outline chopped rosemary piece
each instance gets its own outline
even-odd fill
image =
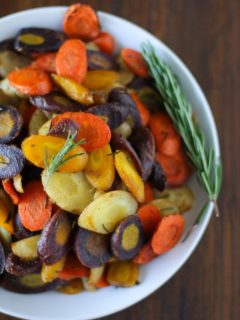
[[[198,181],[207,194],[209,201],[206,203],[193,224],[197,225],[203,218],[209,203],[212,202],[214,205],[216,216],[219,216],[219,212],[217,204],[217,198],[220,191],[222,180],[222,167],[220,159],[216,158],[214,151],[212,147],[207,148],[203,134],[199,126],[194,119],[192,109],[190,104],[187,100],[181,88],[177,78],[167,64],[162,61],[158,56],[153,46],[149,43],[144,43],[142,46],[142,54],[144,59],[148,66],[150,74],[155,81],[155,85],[163,99],[165,107],[184,143],[187,154],[194,166],[197,174]]]
[[[78,153],[67,157],[65,157],[69,152],[77,146],[85,143],[85,139],[82,139],[75,143],[75,139],[77,135],[77,131],[72,135],[69,133],[66,140],[64,144],[57,154],[53,156],[49,163],[48,161],[48,157],[47,148],[46,150],[45,165],[47,172],[48,180],[52,174],[62,165],[66,162],[75,157],[76,157],[83,154],[82,153]]]

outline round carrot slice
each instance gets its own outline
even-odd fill
[[[161,215],[159,210],[156,206],[149,204],[143,206],[138,210],[137,214],[139,217],[141,221],[144,231],[145,235],[152,235],[157,225],[161,219]]]
[[[183,185],[189,178],[191,176],[192,170],[190,166],[186,157],[181,156],[182,152],[179,152],[179,153],[173,156],[168,156],[161,153],[157,153],[156,156],[156,160],[158,161],[162,168],[166,176],[167,180],[167,185],[170,187],[175,187]]]
[[[30,95],[44,95],[51,92],[53,88],[53,86],[50,78],[48,74],[45,72],[41,70],[30,67],[27,67],[11,72],[8,76],[9,83],[19,91],[20,93]]]
[[[67,77],[80,83],[84,80],[87,72],[87,57],[85,45],[81,40],[77,39],[71,39],[64,42],[64,44],[60,48],[57,54],[56,59],[56,69],[58,74],[62,76]]]
[[[182,234],[184,227],[184,219],[182,215],[178,214],[174,215],[171,215],[163,217],[153,235],[151,241],[151,245],[153,250],[155,254],[159,255],[164,253],[171,249],[179,240]]]
[[[94,43],[99,47],[101,51],[111,55],[113,53],[115,46],[115,41],[112,35],[106,32],[100,32],[98,36],[94,39]]]
[[[147,66],[142,56],[138,51],[131,49],[127,48],[123,48],[121,51],[121,56],[123,60],[126,65],[134,74],[139,76],[141,77],[145,77],[145,78],[149,76]]]
[[[63,26],[64,33],[71,37],[79,38],[83,40],[91,40],[95,38],[99,33],[100,29],[99,25],[99,21],[96,12],[92,8],[92,7],[86,4],[77,3],[70,6],[64,15]]]
[[[98,148],[102,148],[103,147],[110,142],[111,136],[111,132],[109,126],[99,117],[93,114],[86,113],[80,112],[66,112],[53,118],[51,124],[52,127],[56,126],[57,124],[61,122],[69,119],[77,124],[78,130],[77,140],[85,139],[86,143],[85,142],[83,146],[86,151],[92,151]]]
[[[18,212],[22,223],[25,228],[31,231],[38,231],[42,229],[49,220],[51,216],[52,207],[52,203],[48,199],[47,195],[43,189],[41,182],[37,181],[31,181],[24,189],[24,193],[20,196],[20,200],[18,204]]]
[[[41,56],[34,61],[32,65],[33,67],[38,68],[44,71],[51,73],[56,73],[56,52],[49,52],[51,53],[47,53]]]

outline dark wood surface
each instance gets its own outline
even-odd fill
[[[240,176],[239,156],[240,144],[240,91],[240,0],[232,0],[122,0],[93,0],[88,2],[97,9],[112,13],[134,22],[150,31],[161,39],[177,53],[189,67],[200,83],[207,96],[216,119],[220,137],[224,166],[224,185],[220,199],[221,219],[213,218],[201,242],[189,260],[173,278],[159,290],[143,301],[126,310],[105,318],[103,320],[133,320],[140,319],[157,320],[240,320],[240,264],[239,243],[240,221],[240,199],[238,187]],[[34,7],[72,3],[74,1],[46,0],[0,0],[0,12],[1,16],[17,11]],[[9,320],[14,318],[0,314],[0,319]]]

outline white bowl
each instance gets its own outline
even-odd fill
[[[174,275],[189,257],[199,242],[209,222],[213,206],[209,205],[205,216],[202,222],[190,235],[184,243],[179,243],[174,249],[141,268],[140,277],[140,284],[132,288],[124,289],[109,287],[93,293],[87,292],[75,295],[64,295],[57,292],[50,292],[39,294],[26,295],[13,293],[0,289],[0,311],[19,318],[38,320],[52,319],[61,320],[83,320],[96,318],[108,315],[130,306],[144,298],[159,288]],[[140,49],[140,44],[147,39],[155,46],[159,54],[171,67],[180,79],[183,88],[189,100],[192,104],[194,111],[201,126],[205,133],[206,141],[213,147],[217,157],[220,153],[217,132],[213,117],[208,103],[200,87],[188,69],[175,54],[158,39],[143,29],[125,20],[106,13],[99,12],[100,21],[103,29],[109,31],[117,40],[120,46]],[[33,26],[53,28],[59,30],[62,26],[62,20],[66,7],[47,7],[20,12],[0,19],[0,27],[1,31],[0,40],[14,36],[20,28]],[[196,196],[194,206],[191,211],[186,214],[186,230],[192,224],[206,199],[205,195],[194,178],[189,183]]]

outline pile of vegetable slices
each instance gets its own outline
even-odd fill
[[[100,24],[96,13],[88,4],[72,4],[64,15],[63,32],[32,27],[21,29],[14,39],[7,39],[0,43],[0,122],[0,177],[2,187],[0,191],[0,284],[5,288],[16,292],[33,293],[53,289],[66,293],[76,293],[85,289],[90,291],[108,286],[129,287],[138,283],[139,265],[147,263],[171,249],[180,240],[184,227],[183,213],[191,208],[193,201],[192,192],[185,184],[191,175],[192,169],[183,150],[182,142],[164,108],[161,97],[155,89],[141,54],[133,49],[123,48],[119,53],[115,53],[115,40],[109,33],[100,31]]]

